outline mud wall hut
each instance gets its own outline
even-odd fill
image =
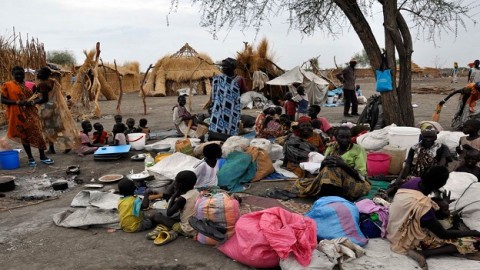
[[[211,94],[211,85],[210,78],[221,73],[208,55],[196,52],[187,42],[179,51],[172,55],[167,55],[158,60],[148,77],[147,81],[144,87],[147,96],[173,96],[178,95],[178,90],[185,89],[190,89],[190,86],[195,89],[197,94]]]
[[[122,83],[122,88],[124,93],[136,92],[140,90],[140,80],[141,82],[140,73],[140,67],[138,62],[132,62],[126,64],[122,66],[117,66],[117,69],[120,75]],[[113,88],[114,92],[118,95],[120,90],[120,85],[115,69],[114,65],[110,64],[99,65],[99,73],[102,73],[105,79],[109,85]]]

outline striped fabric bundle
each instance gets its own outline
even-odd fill
[[[226,228],[227,234],[226,240],[234,235],[235,231],[235,224],[240,216],[239,205],[238,201],[231,197],[225,192],[213,192],[203,191],[196,202],[195,209],[195,217],[200,220],[206,219],[211,221],[222,227]],[[201,243],[208,245],[217,245],[219,242],[200,233],[197,233],[196,240]]]

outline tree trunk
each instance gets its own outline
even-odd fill
[[[371,63],[371,66],[374,70],[379,68],[381,64],[381,53],[380,48],[372,31],[360,8],[355,0],[335,0],[335,2],[339,8],[343,11],[353,27],[362,43]],[[397,95],[397,91],[395,88],[395,79],[393,82],[394,91],[382,93],[382,98],[385,124],[389,124],[394,123],[398,125],[402,125],[405,123]],[[395,63],[394,57],[395,53],[395,49],[392,45],[391,52],[393,56],[389,65],[394,71]],[[395,72],[393,72],[392,76],[393,80],[395,77]]]

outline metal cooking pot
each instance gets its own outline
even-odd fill
[[[0,192],[7,192],[15,189],[15,184],[14,180],[17,178],[14,176],[0,176]]]

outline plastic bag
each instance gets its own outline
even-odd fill
[[[191,143],[189,139],[184,139],[176,141],[175,146],[175,150],[176,152],[180,152],[187,155],[192,155],[193,153],[193,148]]]
[[[376,75],[376,91],[379,92],[385,92],[392,91],[393,89],[392,83],[391,70],[390,69],[386,69],[382,71],[381,70],[377,70],[375,71]]]

